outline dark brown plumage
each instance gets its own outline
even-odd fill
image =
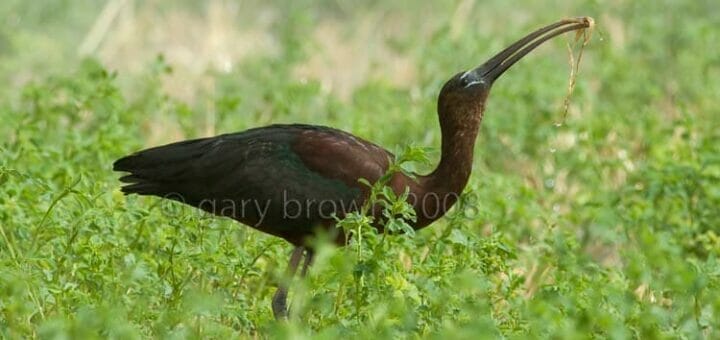
[[[342,131],[326,127],[306,125],[272,125],[242,132],[179,142],[140,151],[114,162],[114,170],[128,172],[121,180],[127,184],[121,190],[127,194],[153,195],[178,201],[215,214],[228,217],[259,230],[285,239],[296,247],[292,254],[288,271],[293,276],[302,257],[306,253],[302,271],[303,276],[312,260],[312,250],[306,248],[305,240],[319,227],[334,231],[335,215],[342,217],[348,212],[357,210],[368,197],[367,187],[358,181],[364,179],[373,183],[386,173],[394,155],[377,145]],[[454,204],[468,181],[472,168],[474,144],[483,115],[486,100],[494,81],[512,65],[543,42],[562,33],[589,27],[589,18],[561,20],[532,33],[501,52],[477,68],[456,74],[443,86],[438,99],[438,111],[442,137],[442,157],[433,173],[413,179],[401,173],[394,174],[388,185],[399,194],[409,189],[417,216],[413,228],[423,228],[444,215]],[[273,310],[277,318],[286,317],[287,286],[281,285],[273,300]],[[433,199],[422,199],[431,194]]]

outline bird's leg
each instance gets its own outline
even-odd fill
[[[302,246],[298,246],[293,249],[285,277],[281,281],[277,290],[272,299],[272,309],[276,320],[287,319],[288,315],[287,302],[288,286],[297,269],[301,258],[306,249]],[[302,272],[303,274],[305,273],[309,255],[307,256],[305,262]]]
[[[307,273],[309,266],[311,265],[314,258],[314,254],[312,250],[308,249],[306,251],[306,255],[304,260],[303,267],[301,271],[301,277],[305,277]]]

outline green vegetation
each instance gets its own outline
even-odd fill
[[[60,0],[37,2],[11,0],[0,3],[0,208],[0,338],[104,338],[349,337],[537,338],[717,338],[720,333],[720,114],[720,4],[715,1],[585,1],[512,3],[501,1],[437,1],[421,5],[414,2],[286,1],[270,6],[250,1],[217,10],[218,3],[137,2],[113,22],[87,60],[76,53],[102,9]],[[339,127],[397,151],[409,145],[428,146],[430,162],[407,165],[424,172],[438,159],[439,137],[434,101],[441,84],[455,72],[472,67],[529,30],[568,15],[595,16],[596,34],[586,50],[567,119],[562,123],[562,101],[566,92],[568,68],[564,38],[551,42],[513,68],[495,84],[477,144],[474,172],[460,208],[421,233],[386,237],[361,230],[363,243],[336,249],[319,240],[319,254],[307,280],[296,281],[291,292],[291,321],[279,324],[271,317],[270,298],[285,267],[290,245],[226,219],[211,218],[192,209],[153,198],[123,197],[110,164],[118,157],[147,146],[279,122],[304,122]],[[175,19],[192,26],[214,15],[235,15],[235,21],[208,20],[244,33],[229,36],[239,40],[225,51],[236,62],[230,67],[210,57],[198,72],[169,50],[155,45],[132,49],[132,39],[162,39],[157,32],[125,31],[127,20],[146,30]],[[365,223],[359,215],[342,226],[351,229]],[[259,47],[234,50],[253,36]],[[192,38],[172,30],[166,33],[175,39]],[[207,51],[190,48],[198,60]],[[402,203],[389,207],[402,215]]]

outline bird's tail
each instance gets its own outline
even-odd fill
[[[119,159],[113,163],[113,171],[126,172],[130,174],[121,177],[120,181],[128,184],[121,188],[122,192],[126,194],[155,195],[160,196],[170,194],[177,183],[185,180],[194,160],[202,156],[207,145],[206,139],[195,139],[166,145],[143,150]]]

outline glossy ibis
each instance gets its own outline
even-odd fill
[[[114,164],[114,170],[130,173],[119,180],[128,183],[121,190],[127,194],[152,195],[182,202],[217,215],[229,217],[258,230],[283,238],[294,245],[288,268],[289,277],[294,276],[304,255],[301,275],[305,275],[314,253],[304,242],[319,228],[333,231],[337,217],[359,208],[369,195],[369,189],[358,181],[363,178],[373,184],[386,173],[393,158],[392,154],[379,146],[349,133],[328,127],[295,124],[260,127],[237,133],[184,141],[143,150],[118,160]],[[456,201],[469,179],[473,161],[473,150],[489,92],[495,80],[520,59],[545,41],[565,32],[587,28],[592,24],[592,18],[583,18],[562,20],[535,31],[511,45],[478,67],[455,75],[445,83],[439,95],[437,108],[442,135],[441,160],[433,172],[413,179],[402,173],[395,173],[388,184],[397,194],[408,190],[415,199],[411,202],[418,216],[412,227],[423,228],[442,216]],[[287,317],[287,286],[281,282],[272,302],[275,318]],[[338,237],[338,243],[344,243],[344,238]]]

